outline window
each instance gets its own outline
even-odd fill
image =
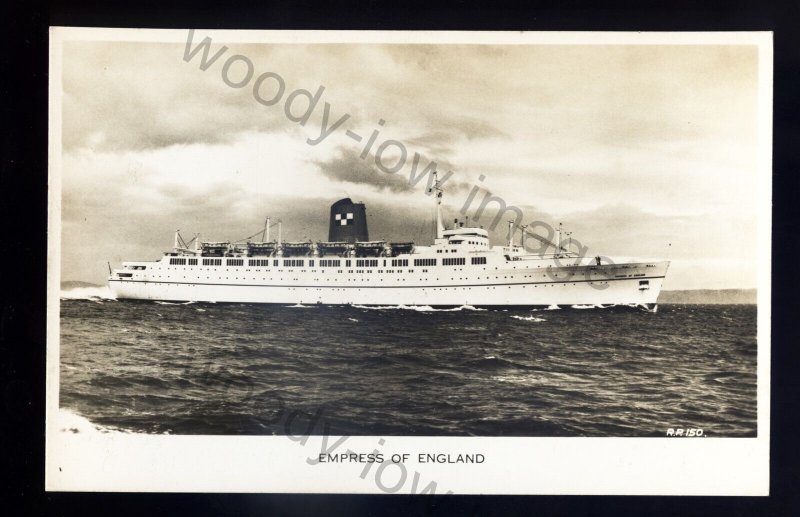
[[[351,260],[346,260],[345,267],[351,267]]]
[[[303,267],[304,265],[304,260],[300,259],[284,259],[283,262],[283,266],[286,267]]]
[[[407,267],[408,265],[408,260],[406,259],[392,259],[392,266],[395,267]]]
[[[472,257],[471,260],[471,264],[475,265],[478,264],[484,264],[488,263],[486,257]]]
[[[356,267],[377,267],[378,265],[378,260],[376,259],[357,259],[356,262]]]
[[[276,267],[279,265],[279,261],[278,259],[274,259],[273,262],[273,266]]]
[[[251,266],[258,267],[269,267],[269,260],[267,259],[250,259],[249,261],[249,265]]]
[[[184,258],[170,258],[170,265],[186,265],[186,259]]]
[[[194,258],[190,258],[189,260],[188,258],[188,265],[197,265],[198,263],[198,259]]]
[[[465,265],[465,258],[444,258],[443,261],[443,265]]]
[[[322,259],[321,261],[320,259],[320,267],[340,267],[341,265],[341,260]]]
[[[414,259],[414,266],[435,266],[437,262],[437,259]]]
[[[315,262],[313,259],[309,261],[309,267],[314,267],[315,263]]]
[[[244,260],[242,259],[227,259],[227,266],[243,266],[244,264]]]
[[[205,265],[216,266],[220,266],[222,261],[222,259],[209,259],[205,258],[202,260],[202,264]]]

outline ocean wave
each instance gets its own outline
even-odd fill
[[[80,287],[63,290],[60,291],[60,298],[63,300],[91,300],[95,301],[100,300],[116,300],[114,293],[106,286],[101,287]]]
[[[285,307],[290,308],[313,308],[314,306],[299,304],[301,303],[297,303],[297,304],[289,306],[285,306]]]
[[[192,301],[182,302],[177,302],[159,301],[155,301],[156,304],[163,305],[188,305],[196,303],[197,302]]]

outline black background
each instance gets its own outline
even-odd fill
[[[448,3],[415,1],[327,3],[255,1],[239,2],[134,0],[116,5],[106,2],[42,2],[1,8],[2,35],[0,84],[2,95],[2,152],[0,156],[0,297],[0,428],[2,449],[1,503],[7,515],[84,515],[88,514],[187,515],[228,513],[237,515],[394,514],[440,513],[505,515],[512,512],[533,515],[799,515],[796,493],[800,488],[798,473],[798,354],[797,303],[799,259],[797,205],[800,200],[798,181],[800,40],[800,2],[649,2],[645,1],[587,2],[565,1],[518,3],[457,1]],[[44,492],[45,316],[47,212],[48,25],[173,28],[433,30],[478,30],[775,31],[774,145],[773,278],[772,320],[773,324],[771,378],[771,497],[571,497],[407,496],[159,494],[77,494]]]

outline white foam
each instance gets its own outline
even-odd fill
[[[446,309],[438,309],[428,305],[413,305],[409,306],[405,305],[379,306],[375,306],[353,305],[354,308],[376,310],[412,310],[420,312],[448,312],[465,310],[478,311],[483,311],[487,310],[468,305]]]
[[[80,287],[60,291],[60,299],[83,300],[116,300],[114,293],[106,286],[99,287]]]
[[[513,315],[510,317],[517,319],[525,321],[538,322],[542,322],[547,321],[543,318],[542,318],[534,316],[525,316]]]

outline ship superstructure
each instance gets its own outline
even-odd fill
[[[460,306],[484,307],[589,306],[632,305],[655,311],[659,293],[669,265],[665,260],[615,264],[597,257],[580,257],[561,242],[561,229],[555,244],[529,233],[509,222],[509,241],[503,245],[491,245],[488,232],[480,227],[471,227],[456,221],[451,228],[444,228],[441,211],[442,191],[435,180],[433,190],[436,202],[436,237],[430,246],[419,246],[412,242],[370,240],[367,226],[366,207],[345,197],[331,206],[328,241],[314,242],[283,241],[280,221],[274,223],[268,218],[259,240],[240,243],[222,242],[200,242],[198,237],[186,244],[176,231],[173,249],[156,261],[123,263],[121,268],[110,272],[109,285],[118,298],[176,301],[267,303],[290,305],[303,304],[455,307]],[[530,253],[524,246],[525,235],[533,236],[550,246],[549,253]],[[270,230],[277,225],[279,238],[270,241]],[[517,228],[522,230],[519,245],[513,241]]]

